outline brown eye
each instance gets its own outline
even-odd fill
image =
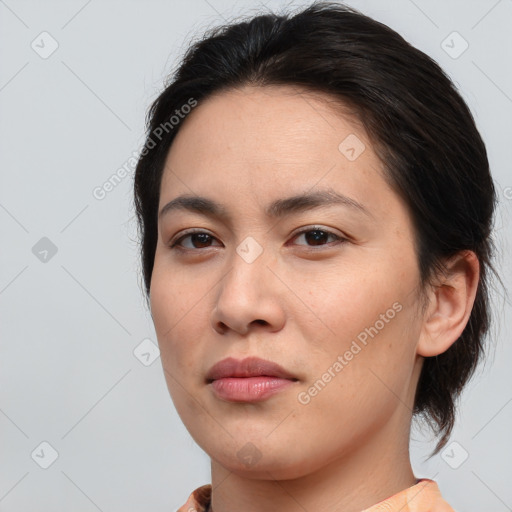
[[[344,241],[345,239],[329,231],[323,229],[315,228],[309,228],[298,233],[295,239],[299,239],[303,235],[307,245],[312,247],[326,245],[329,241],[329,236],[335,241]],[[303,243],[298,245],[304,245]]]
[[[303,236],[306,243],[297,245],[304,245],[307,247],[323,246],[335,242],[342,243],[348,240],[335,234],[330,231],[316,227],[303,230],[295,235],[292,239],[296,240]],[[198,250],[214,246],[213,242],[217,239],[208,233],[201,231],[196,231],[187,233],[183,235],[170,245],[172,248],[176,247],[180,249],[189,250]],[[188,245],[183,244],[184,240],[189,240]]]
[[[177,246],[181,248],[188,249],[199,249],[212,246],[211,244],[215,238],[208,233],[204,232],[196,231],[198,232],[191,232],[182,236],[171,245],[171,247]],[[192,246],[185,246],[181,243],[186,239],[190,239]]]

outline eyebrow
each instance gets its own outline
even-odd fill
[[[337,192],[332,189],[323,189],[296,195],[276,200],[266,207],[265,213],[268,217],[275,218],[279,218],[292,214],[318,208],[332,206],[343,206],[362,213],[370,217],[374,218],[367,208],[352,198]],[[192,195],[183,195],[175,198],[163,206],[159,213],[158,217],[160,218],[172,211],[180,210],[185,211],[189,211],[207,216],[222,218],[229,218],[228,210],[222,205],[211,199],[202,196]]]

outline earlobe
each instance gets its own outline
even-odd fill
[[[423,323],[417,347],[417,354],[426,357],[432,357],[443,353],[459,338],[468,322],[475,299],[479,281],[480,267],[476,254],[472,251],[463,251],[448,260],[445,264],[445,271],[430,288],[428,297],[429,303],[423,318]]]

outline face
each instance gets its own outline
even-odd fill
[[[327,104],[321,96],[284,87],[250,87],[217,94],[198,105],[181,126],[168,155],[161,184],[159,211],[179,196],[201,196],[209,201],[173,203],[159,217],[159,234],[151,283],[151,308],[168,388],[180,417],[196,442],[220,465],[236,473],[263,479],[269,470],[275,478],[298,478],[366,446],[407,437],[414,392],[421,364],[415,351],[421,326],[419,310],[419,271],[413,243],[413,227],[407,207],[383,179],[382,167],[365,132],[356,121]],[[228,365],[225,374],[210,374],[212,366],[229,357],[240,361],[252,356],[281,365],[283,374],[260,363],[238,368]]]

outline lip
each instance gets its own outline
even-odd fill
[[[207,383],[218,379],[231,377],[238,378],[259,377],[263,376],[270,377],[275,377],[283,379],[298,380],[295,376],[276,363],[256,357],[250,357],[240,360],[230,357],[222,360],[211,367],[206,376]]]
[[[207,373],[206,382],[210,386],[217,397],[223,400],[235,402],[254,402],[266,399],[291,385],[298,380],[295,376],[276,363],[256,357],[248,357],[242,360],[229,357],[215,364]]]

